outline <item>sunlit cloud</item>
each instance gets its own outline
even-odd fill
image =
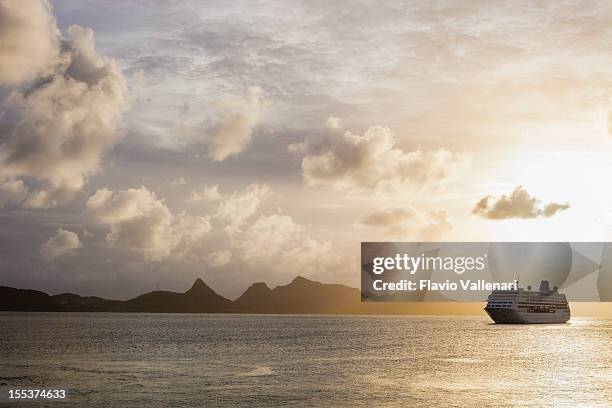
[[[243,192],[236,192],[226,196],[219,204],[215,213],[215,217],[224,221],[228,230],[234,230],[240,227],[251,217],[256,213],[264,197],[270,193],[270,189],[267,185],[253,184],[246,188]]]
[[[203,201],[204,202],[215,202],[220,200],[224,197],[220,194],[218,185],[212,185],[214,186],[207,187],[201,190],[195,190],[191,191],[190,196],[189,194],[188,202],[195,203]]]
[[[210,253],[206,258],[206,263],[211,267],[216,268],[221,267],[227,265],[231,261],[232,255],[231,251],[225,250],[220,250]]]
[[[350,188],[374,188],[388,187],[391,183],[416,189],[442,183],[454,177],[468,166],[469,160],[465,155],[451,152],[445,149],[427,151],[420,149],[406,152],[398,147],[396,137],[388,127],[370,126],[362,136],[347,131],[342,134],[333,133],[323,138],[317,139],[312,138],[301,144],[289,146],[293,152],[305,151],[306,154],[302,161],[302,175],[307,186],[329,185],[343,189]]]
[[[0,58],[1,71],[9,83],[27,79],[36,80],[23,87],[17,87],[6,99],[4,105],[8,111],[7,117],[12,118],[5,128],[5,138],[0,147],[0,177],[29,177],[42,181],[43,187],[38,190],[31,189],[23,205],[32,208],[48,208],[67,203],[82,187],[88,177],[98,172],[101,157],[119,138],[119,119],[126,106],[126,88],[123,77],[113,60],[99,55],[95,49],[92,29],[74,25],[67,28],[68,39],[62,39],[48,4],[40,1],[26,1],[25,5],[30,8],[31,15],[25,16],[4,2],[1,8],[4,22],[1,34],[12,47],[2,47],[3,52],[13,52],[17,55]],[[19,57],[28,54],[32,60]],[[16,71],[22,72],[24,77],[17,76]]]
[[[159,260],[168,257],[177,250],[182,250],[181,245],[188,245],[202,238],[211,228],[208,218],[190,216],[182,214],[174,215],[162,199],[158,199],[155,194],[144,187],[114,192],[107,189],[100,189],[88,199],[86,206],[89,215],[102,225],[107,226],[111,229],[106,236],[106,244],[111,247],[131,250],[142,254],[146,259]]]
[[[15,84],[52,74],[60,58],[60,35],[55,18],[51,12],[51,6],[47,1],[31,0],[25,0],[17,2],[8,1],[0,3],[0,44],[0,83]]]
[[[219,162],[242,152],[250,145],[254,130],[261,118],[264,102],[261,89],[253,86],[246,97],[227,96],[204,107],[203,112],[190,113],[196,118],[188,119],[188,123],[181,123],[178,127],[178,132],[185,136],[187,145],[190,149],[202,146],[211,160]]]
[[[28,192],[28,188],[24,184],[22,180],[6,179],[0,179],[0,209],[7,206],[12,205],[17,205],[21,204],[26,197]]]
[[[527,219],[541,217],[551,217],[560,212],[570,208],[569,203],[561,204],[552,202],[542,206],[540,200],[530,195],[522,186],[518,186],[510,195],[503,195],[499,198],[488,195],[479,200],[473,208],[472,213],[488,219],[498,220],[515,218],[522,219]]]
[[[232,236],[232,246],[237,248],[242,260],[252,268],[262,269],[277,275],[285,276],[288,270],[292,276],[299,274],[309,276],[326,271],[333,267],[338,265],[339,257],[331,248],[330,243],[318,241],[310,236],[304,228],[298,224],[288,215],[280,213],[275,213],[261,216],[257,219],[241,233]]]
[[[414,208],[407,206],[402,207],[394,207],[386,208],[367,214],[360,219],[355,225],[358,229],[377,230],[382,231],[383,235],[381,239],[386,240],[392,239],[401,240],[428,241],[441,241],[450,239],[448,234],[452,231],[452,226],[445,211],[420,211]],[[378,231],[375,236],[380,237]]]
[[[41,247],[41,255],[46,261],[50,261],[58,257],[65,255],[74,255],[77,250],[82,247],[82,243],[78,235],[73,232],[59,228],[54,236],[45,242]]]

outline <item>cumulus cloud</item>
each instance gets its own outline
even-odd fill
[[[266,185],[252,184],[243,190],[219,195],[218,205],[204,218],[185,214],[174,214],[164,201],[144,187],[116,191],[100,189],[88,199],[86,213],[100,225],[109,229],[104,240],[108,247],[132,251],[143,256],[145,260],[180,259],[188,258],[212,268],[227,268],[229,264],[242,271],[260,274],[277,282],[296,274],[313,275],[327,271],[338,265],[339,257],[332,249],[330,243],[312,237],[307,230],[279,210],[271,214],[261,214],[262,202],[271,192]]]
[[[550,203],[546,205],[542,211],[542,216],[546,217],[550,217],[561,211],[565,210],[570,208],[570,207],[569,203],[562,204],[554,203]]]
[[[206,258],[206,262],[209,266],[214,268],[224,266],[230,262],[232,257],[231,251],[225,250],[221,250],[210,253]]]
[[[223,198],[218,189],[218,185],[212,185],[214,186],[207,187],[202,190],[195,190],[191,192],[189,197],[187,201],[191,203],[204,201],[205,202],[213,202],[221,200]]]
[[[51,12],[51,7],[46,0],[22,0],[18,1],[2,0],[0,4],[0,81],[9,84],[14,84],[41,76],[51,74],[55,64],[59,62],[60,35],[56,22]]]
[[[172,226],[173,232],[176,236],[176,239],[179,244],[176,252],[181,255],[191,255],[194,245],[201,241],[204,236],[211,231],[211,225],[208,217],[194,216],[183,213],[173,216],[173,222]],[[197,250],[197,245],[195,247]]]
[[[63,255],[73,255],[78,249],[82,247],[82,244],[77,234],[73,232],[59,228],[56,233],[56,235],[52,237],[41,246],[41,254],[44,260],[50,261]]]
[[[202,146],[206,149],[208,157],[214,161],[220,162],[245,150],[251,142],[254,130],[261,119],[264,102],[261,89],[253,86],[246,97],[228,96],[210,105],[203,121],[195,123],[181,125],[178,131],[187,136],[190,146]]]
[[[115,192],[107,189],[99,189],[94,195],[90,197],[86,204],[89,213],[101,224],[108,226],[110,230],[106,237],[106,242],[110,247],[123,248],[141,253],[146,259],[158,260],[168,257],[171,253],[184,251],[186,247],[198,241],[211,229],[210,223],[206,217],[196,217],[183,214],[176,215],[172,213],[163,200],[156,197],[154,193],[143,187],[139,187]]]
[[[375,228],[383,230],[386,236],[390,238],[406,239],[408,238],[423,241],[429,241],[445,239],[447,234],[452,230],[452,226],[445,211],[436,211],[422,212],[410,207],[391,207],[368,214],[358,221],[356,227],[366,227]]]
[[[298,224],[288,215],[280,213],[260,216],[240,234],[232,237],[232,244],[240,255],[242,261],[252,268],[257,268],[284,275],[293,275],[300,274],[311,275],[327,271],[338,262],[338,256],[331,249],[330,242],[321,242],[309,236],[303,227]]]
[[[18,205],[27,197],[28,189],[21,180],[5,179],[6,180],[0,179],[0,208],[3,208],[9,205]]]
[[[302,161],[302,172],[304,180],[308,186],[319,185],[330,185],[341,188],[383,188],[392,185],[405,185],[417,188],[446,181],[450,179],[467,166],[468,158],[462,154],[453,153],[445,149],[426,151],[421,149],[405,152],[396,146],[397,142],[395,136],[388,127],[372,126],[361,136],[348,131],[343,134],[334,134],[319,140],[311,139],[302,144],[296,144],[289,147],[293,151],[305,151],[306,155]]]
[[[281,282],[289,276],[300,274],[312,276],[319,273],[328,272],[338,265],[339,255],[333,251],[329,242],[322,241],[311,236],[308,231],[280,209],[270,214],[263,211],[265,199],[273,195],[271,190],[267,185],[254,183],[242,190],[224,194],[216,186],[208,187],[206,195],[202,192],[201,196],[207,196],[206,200],[219,202],[209,215],[214,226],[213,239],[209,244],[216,249],[199,258],[211,268],[222,268],[231,263],[231,268],[261,275],[259,278],[274,282]]]
[[[68,38],[62,41],[47,3],[40,2],[34,7],[34,2],[26,1],[27,6],[33,7],[34,13],[6,12],[13,9],[12,2],[3,2],[2,38],[26,37],[35,42],[51,42],[43,47],[54,47],[59,55],[56,61],[48,51],[45,64],[52,66],[52,71],[46,75],[40,69],[41,64],[25,73],[38,73],[34,85],[23,89],[17,87],[3,103],[13,119],[7,126],[6,136],[0,146],[0,176],[18,178],[32,178],[43,182],[43,188],[37,191],[32,190],[24,205],[34,208],[47,208],[66,203],[80,190],[87,178],[98,171],[101,156],[112,146],[119,136],[118,128],[120,116],[126,105],[126,87],[123,77],[113,61],[97,54],[94,45],[94,35],[91,29],[73,25],[68,30]],[[0,58],[1,72],[12,72],[11,58]],[[42,59],[46,54],[39,55],[25,43],[26,53]],[[8,41],[9,51],[14,48]],[[39,16],[44,10],[45,16]]]
[[[215,216],[225,222],[228,230],[236,229],[241,226],[251,217],[256,213],[263,199],[270,191],[269,187],[265,185],[255,183],[250,185],[242,192],[234,193],[225,197],[219,204]]]
[[[479,200],[473,208],[472,213],[481,217],[496,220],[516,218],[521,219],[530,219],[540,217],[551,217],[559,212],[570,208],[569,203],[562,204],[554,203],[547,204],[542,208],[541,201],[529,194],[523,186],[519,186],[509,195],[503,195],[498,198],[488,195]]]

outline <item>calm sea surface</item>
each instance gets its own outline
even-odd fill
[[[0,389],[10,386],[30,388],[54,387],[69,389],[70,401],[50,403],[46,406],[116,406],[127,407],[184,406],[352,406],[359,405],[429,407],[507,407],[608,407],[612,405],[612,321],[576,319],[565,325],[492,325],[486,318],[444,317],[351,317],[213,315],[0,313]],[[45,406],[26,402],[8,402],[6,406]]]

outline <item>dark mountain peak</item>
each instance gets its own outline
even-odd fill
[[[193,293],[198,292],[196,293],[205,292],[209,292],[213,290],[200,278],[197,278],[190,289],[185,293]]]
[[[253,302],[267,302],[272,291],[265,282],[256,282],[249,286],[243,293],[236,301],[238,304],[242,305]]]
[[[252,284],[247,290],[260,291],[264,291],[266,292],[271,290],[265,282],[256,282]]]
[[[198,278],[189,290],[183,293],[179,293],[166,291],[160,291],[150,292],[129,300],[123,303],[123,308],[129,311],[142,312],[232,312],[232,302],[216,293],[213,289],[208,286],[202,279]]]
[[[289,285],[300,285],[312,283],[318,283],[299,275],[295,277]]]
[[[194,301],[209,304],[221,305],[228,308],[231,303],[229,300],[216,293],[213,289],[206,284],[201,278],[197,278],[192,286],[188,291],[183,294]]]
[[[359,290],[336,284],[327,284],[311,280],[297,275],[289,284],[272,289],[264,282],[253,283],[240,297],[233,302],[218,294],[201,279],[196,279],[190,289],[183,293],[164,291],[157,291],[146,293],[126,301],[109,300],[90,296],[84,297],[70,293],[51,296],[43,292],[5,287],[0,287],[0,310],[63,311],[137,312],[218,313],[236,312],[245,313],[350,313],[361,312]]]

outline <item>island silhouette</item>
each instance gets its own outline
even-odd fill
[[[435,302],[361,302],[361,293],[358,289],[340,284],[329,284],[314,281],[297,275],[289,284],[278,286],[272,289],[266,283],[258,282],[248,287],[242,295],[233,301],[218,294],[201,279],[196,279],[190,289],[183,293],[158,290],[146,293],[125,301],[66,293],[52,295],[36,290],[0,286],[0,311],[80,312],[117,312],[122,313],[133,312],[156,313],[232,313],[255,314],[445,314],[481,314],[481,303]]]

